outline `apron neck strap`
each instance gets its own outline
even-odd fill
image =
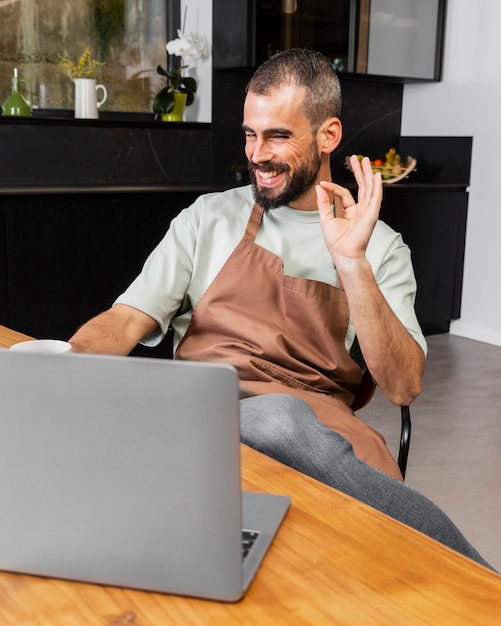
[[[254,203],[246,228],[245,235],[254,241],[256,237],[261,221],[264,210],[261,206],[256,203]]]

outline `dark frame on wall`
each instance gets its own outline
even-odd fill
[[[419,2],[412,0],[350,0],[357,27],[355,47],[355,65],[349,70],[359,74],[399,79],[405,82],[441,81],[442,75],[447,0],[423,0]]]
[[[213,0],[214,37],[213,48],[214,69],[254,68],[277,50],[293,47],[313,48],[329,56],[336,70],[351,75],[405,82],[437,81],[441,80],[446,10],[446,0],[310,0],[306,4],[294,0]]]

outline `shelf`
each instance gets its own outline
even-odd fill
[[[166,193],[205,193],[223,191],[233,186],[230,182],[226,185],[214,183],[177,183],[175,184],[143,185],[86,185],[74,186],[76,185],[27,186],[17,187],[13,186],[7,187],[0,187],[0,196],[15,195],[30,195],[95,194]]]

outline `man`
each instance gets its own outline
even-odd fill
[[[74,351],[128,354],[139,341],[153,345],[159,341],[172,321],[175,330],[176,358],[233,363],[238,370],[241,383],[241,441],[347,493],[487,565],[443,513],[428,500],[402,484],[400,473],[381,436],[355,417],[350,407],[359,400],[363,370],[367,370],[389,399],[399,405],[410,404],[420,392],[427,348],[414,313],[415,282],[408,250],[398,235],[377,219],[383,193],[381,176],[373,173],[368,159],[351,161],[358,187],[356,203],[349,191],[331,181],[330,156],[341,140],[339,81],[327,58],[311,51],[291,50],[277,54],[257,69],[247,88],[243,124],[252,186],[203,196],[175,219],[165,237],[146,262],[142,272],[112,308],[84,325],[70,340]]]

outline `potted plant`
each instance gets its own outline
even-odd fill
[[[179,65],[166,70],[159,64],[156,71],[160,75],[166,77],[166,85],[156,95],[153,102],[153,110],[156,119],[160,118],[164,121],[183,121],[184,107],[192,105],[197,89],[197,80],[190,76],[185,76],[184,71],[199,58],[203,57],[206,53],[206,47],[200,38],[192,34],[185,34],[178,29],[178,38],[168,42],[166,46],[168,54],[180,57],[181,61]]]
[[[75,118],[83,118],[98,119],[99,115],[98,111],[100,107],[107,99],[107,91],[104,85],[98,85],[95,76],[96,68],[105,64],[94,59],[91,52],[90,48],[86,47],[80,58],[76,62],[67,57],[60,56],[62,66],[69,77],[73,80],[75,87]],[[101,91],[101,97],[99,100],[96,93]]]

